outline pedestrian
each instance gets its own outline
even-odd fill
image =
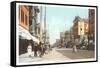
[[[77,52],[77,50],[76,45],[73,45],[73,52]]]
[[[66,49],[68,47],[67,43],[69,42],[66,42],[65,45]]]
[[[34,42],[34,56],[37,57],[37,43]]]
[[[73,45],[73,51],[74,53],[77,52],[77,47],[76,47],[78,43],[78,42],[77,38],[74,42],[73,40],[72,47]]]
[[[29,57],[31,57],[32,53],[32,46],[30,42],[27,48],[27,52]]]
[[[40,57],[42,57],[42,46],[41,48],[42,43],[40,41],[37,47],[39,56]]]
[[[44,54],[44,46],[42,42],[40,42],[39,45],[40,51],[40,55],[38,56],[42,57]]]

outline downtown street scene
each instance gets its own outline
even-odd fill
[[[37,64],[53,63],[70,62],[89,61],[94,61],[92,60],[96,58],[96,50],[95,27],[95,18],[96,10],[93,8],[76,7],[68,6],[67,7],[63,6],[59,6],[35,5],[18,5],[18,38],[19,44],[17,49],[18,55],[18,63],[22,63]]]

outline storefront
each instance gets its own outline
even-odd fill
[[[19,27],[19,55],[23,54],[27,52],[27,48],[28,46],[31,42],[35,42],[35,43],[39,44],[39,40],[35,37],[30,34],[29,31],[26,30],[20,26]],[[32,44],[32,50],[34,45],[35,44]]]

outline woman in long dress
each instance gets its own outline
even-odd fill
[[[30,43],[27,48],[27,52],[29,57],[31,57],[32,51],[32,45]]]

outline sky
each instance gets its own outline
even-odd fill
[[[80,8],[70,8],[66,7],[68,8],[64,7],[53,7],[47,6],[46,9],[46,25],[47,27],[46,28],[48,32],[49,38],[50,36],[50,44],[52,44],[56,42],[56,39],[60,39],[60,32],[63,32],[70,29],[70,28],[73,24],[73,19],[74,21],[75,16],[78,16],[82,18],[86,18],[87,20],[88,16],[88,9]],[[43,12],[42,16],[43,15],[44,16],[44,7],[42,12]]]

